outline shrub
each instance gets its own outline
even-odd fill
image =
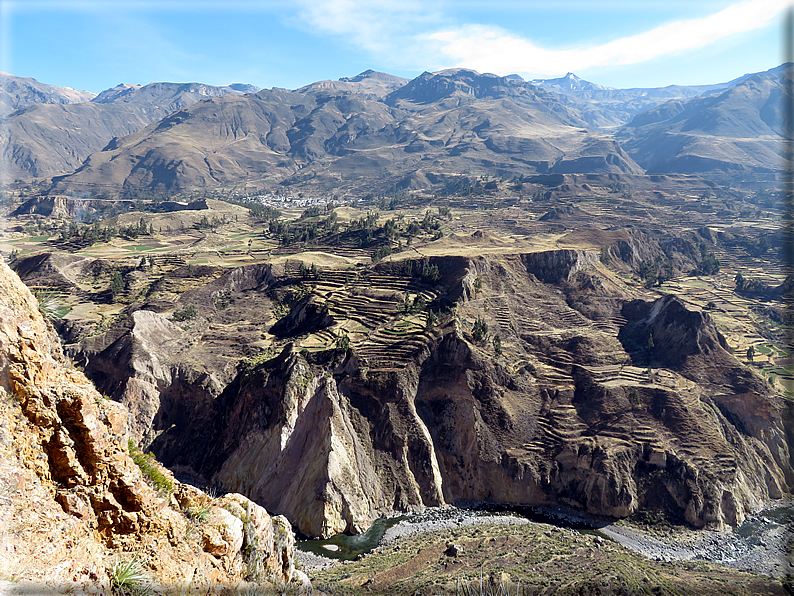
[[[425,332],[431,332],[434,328],[438,320],[438,316],[431,310],[429,310],[426,315]]]
[[[350,344],[350,340],[348,334],[343,332],[338,335],[336,339],[336,346],[338,349],[346,351],[349,350]]]
[[[193,520],[197,522],[206,523],[209,519],[209,507],[205,506],[188,507],[186,512],[189,517]]]
[[[38,302],[38,310],[46,319],[53,320],[60,319],[58,312],[61,306],[58,301],[57,297],[54,293],[45,291],[34,291],[34,295]]]

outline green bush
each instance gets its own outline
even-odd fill
[[[176,311],[172,315],[172,320],[178,322],[182,322],[190,320],[197,316],[197,311],[194,305],[187,305],[181,309]]]
[[[43,291],[34,291],[34,295],[38,302],[38,310],[46,319],[53,320],[60,319],[59,312],[62,307],[58,301],[57,297],[53,292]]]
[[[496,355],[501,355],[502,353],[502,344],[500,335],[496,334],[493,338],[493,345],[494,351]]]
[[[187,515],[193,520],[197,522],[206,523],[209,519],[209,507],[205,506],[198,506],[194,507],[190,507],[186,509]]]
[[[113,274],[110,285],[110,289],[114,300],[123,292],[125,284],[121,273],[117,269]]]

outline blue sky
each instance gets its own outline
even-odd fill
[[[155,81],[197,81],[217,85],[242,82],[264,87],[296,88],[314,81],[351,76],[369,68],[411,78],[423,72],[461,66],[502,75],[517,73],[527,78],[550,78],[571,71],[593,82],[616,87],[718,83],[747,73],[766,70],[781,63],[782,14],[790,0],[488,0],[216,0],[0,0],[0,70],[21,76],[30,76],[46,83],[98,92],[122,82],[143,84]]]

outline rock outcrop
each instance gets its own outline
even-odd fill
[[[14,210],[9,216],[28,215],[37,215],[60,219],[67,219],[79,222],[89,222],[105,219],[119,213],[130,212],[142,209],[149,212],[166,213],[181,211],[204,210],[208,209],[207,201],[202,200],[183,202],[170,201],[150,202],[123,200],[113,201],[102,199],[90,199],[65,196],[38,196],[27,200]]]
[[[242,495],[229,494],[214,500],[196,488],[179,483],[151,457],[134,450],[135,461],[128,444],[127,411],[122,405],[103,398],[83,374],[67,366],[56,338],[39,312],[37,301],[6,264],[0,264],[0,486],[0,541],[4,546],[0,559],[0,590],[9,582],[20,583],[35,591],[82,590],[106,592],[119,588],[118,565],[128,564],[141,569],[152,585],[216,591],[251,581],[283,584],[303,577],[293,566],[294,539],[286,519],[270,516],[265,510]]]
[[[199,471],[224,486],[232,487],[284,514],[306,534],[325,537],[342,531],[360,532],[375,518],[386,513],[443,505],[442,481],[429,432],[417,412],[413,401],[419,376],[415,366],[402,371],[365,372],[358,368],[355,356],[345,360],[343,350],[333,354],[336,359],[310,362],[288,347],[281,355],[239,379],[227,389],[218,401],[218,410],[223,413],[216,428],[216,442]]]

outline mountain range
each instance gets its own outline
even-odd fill
[[[196,83],[121,84],[97,95],[44,85],[34,80],[4,75],[0,80],[6,113],[0,133],[7,177],[18,180],[55,177],[52,191],[84,190],[114,193],[126,188],[181,190],[199,187],[212,188],[248,182],[264,186],[275,184],[328,190],[346,187],[367,190],[427,187],[441,176],[463,172],[509,177],[554,173],[644,173],[773,172],[779,170],[784,66],[717,85],[614,89],[591,83],[570,73],[560,78],[527,82],[517,76],[501,77],[460,68],[422,74],[412,80],[370,70],[335,81],[320,81],[295,90],[260,88],[243,84],[218,87]]]
[[[706,94],[683,101],[675,100],[664,103],[639,114],[616,134],[627,150],[648,171],[691,173],[712,170],[740,170],[751,168],[756,171],[773,172],[782,168],[783,111],[785,87],[783,81],[785,65],[768,71],[744,78],[737,83],[719,92]]]
[[[50,86],[31,79],[0,75],[0,100],[7,114],[0,129],[0,142],[6,173],[9,178],[25,180],[73,171],[91,154],[104,148],[110,140],[135,132],[175,111],[202,99],[230,94],[237,95],[258,91],[258,87],[242,84],[219,87],[195,83],[153,83],[146,85],[119,85],[98,94]]]
[[[582,79],[569,71],[563,78],[533,80],[532,83],[558,94],[566,101],[584,112],[590,123],[600,127],[614,127],[626,124],[636,115],[663,103],[674,100],[681,101],[702,95],[724,90],[742,81],[750,75],[745,75],[726,83],[711,85],[699,85],[691,86],[673,85],[655,88],[636,88],[620,89],[603,86]]]

